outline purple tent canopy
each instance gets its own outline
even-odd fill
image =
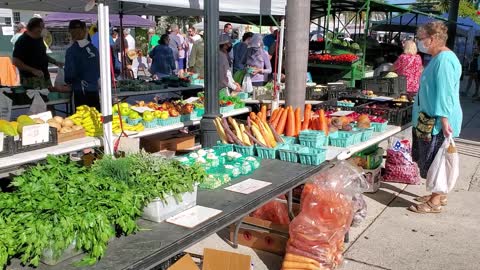
[[[97,22],[97,14],[73,13],[49,13],[44,19],[46,27],[51,27],[49,28],[58,27],[68,27],[69,21],[74,20],[79,20],[83,21],[88,24],[92,24]],[[155,26],[155,22],[145,19],[139,16],[133,15],[123,15],[123,27],[151,27]],[[110,22],[113,27],[120,27],[120,18],[118,14],[110,14]]]

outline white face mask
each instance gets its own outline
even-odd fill
[[[417,46],[419,51],[425,54],[429,54],[428,49],[429,48],[425,47],[424,43],[421,41],[417,41]]]

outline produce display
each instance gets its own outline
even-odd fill
[[[100,113],[96,108],[84,105],[76,108],[76,113],[68,117],[74,124],[78,126],[82,126],[85,130],[87,136],[96,137],[103,135],[102,117]]]
[[[310,54],[308,58],[310,62],[318,62],[324,64],[351,64],[359,60],[359,56],[352,54],[330,55],[332,54]]]
[[[162,200],[171,195],[178,197],[183,193],[193,191],[196,184],[201,184],[206,177],[205,170],[197,164],[183,165],[177,161],[157,157],[144,153],[139,153],[116,159],[109,157],[96,161],[91,168],[82,167],[75,162],[69,160],[67,156],[49,156],[44,164],[39,164],[29,168],[20,175],[15,177],[11,185],[12,192],[0,192],[1,205],[0,213],[0,267],[4,267],[11,258],[17,257],[26,265],[38,266],[46,250],[52,250],[54,259],[59,258],[66,249],[74,243],[77,250],[85,251],[86,255],[77,265],[92,265],[105,254],[110,239],[118,235],[129,235],[139,230],[136,220],[141,217],[144,206],[156,198]]]

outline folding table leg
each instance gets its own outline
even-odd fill
[[[287,200],[288,212],[290,220],[292,220],[296,217],[295,216],[293,212],[293,194],[292,190],[289,190],[287,196]]]
[[[239,230],[241,226],[243,218],[243,217],[238,221],[236,222],[234,226],[235,226],[233,237],[232,243],[232,247],[236,249],[237,247],[238,249],[238,236]]]

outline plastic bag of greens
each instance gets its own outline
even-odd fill
[[[334,167],[321,172],[310,179],[303,189],[301,201],[301,213],[290,223],[289,230],[290,238],[287,245],[286,254],[283,264],[283,268],[311,269],[312,265],[320,269],[333,269],[342,263],[343,245],[344,238],[350,227],[356,210],[354,204],[353,198],[368,189],[368,184],[360,170],[346,162],[340,162]]]

